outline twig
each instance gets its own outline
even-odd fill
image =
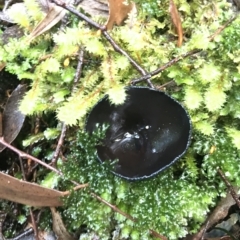
[[[102,33],[103,35],[108,41],[112,46],[113,47],[115,51],[120,53],[127,58],[130,62],[137,70],[139,72],[143,75],[146,75],[147,73],[135,60],[131,58],[127,52],[125,51],[118,45],[116,43],[113,39],[109,34],[108,32],[104,30]]]
[[[178,62],[183,59],[193,55],[202,51],[202,49],[194,49],[175,58],[169,61],[169,62],[155,70],[149,73],[131,81],[133,83],[131,84],[136,84],[142,81],[145,81],[158,74],[167,68]],[[209,36],[209,41],[213,41],[215,37],[221,33],[226,27],[236,19],[238,15],[236,15],[230,19],[222,26],[218,29],[217,30],[213,35]]]
[[[38,231],[35,220],[32,209],[32,207],[30,207],[30,214],[32,225],[34,232],[34,236],[36,240],[39,240],[38,233]],[[23,162],[21,157],[19,155],[20,167],[22,172],[23,180],[26,181],[27,181],[26,176],[24,170]]]
[[[82,72],[83,63],[84,59],[84,51],[81,47],[79,50],[78,57],[78,63],[74,78],[72,90],[73,91],[80,79]]]
[[[57,173],[61,176],[63,176],[63,173],[60,171],[49,165],[34,157],[16,148],[10,144],[6,142],[3,138],[4,137],[0,137],[0,143],[19,155],[19,157],[26,159],[30,159],[49,169]]]
[[[63,121],[62,123],[62,127],[61,134],[58,140],[58,143],[56,148],[52,159],[51,164],[55,169],[57,165],[57,162],[61,148],[63,144],[66,133],[67,127],[65,123]]]
[[[118,52],[127,58],[131,64],[135,67],[135,69],[143,75],[146,76],[148,76],[148,74],[134,59],[125,51],[118,45],[116,43],[106,30],[105,29],[102,33],[108,41],[112,46],[116,52]],[[150,77],[145,79],[150,87],[153,88],[155,88],[154,87],[150,80]]]
[[[157,87],[158,89],[162,89],[168,86],[171,86],[176,85],[175,81],[173,80],[170,81],[165,83]]]
[[[56,168],[57,162],[61,148],[63,144],[66,133],[67,127],[65,123],[63,121],[62,123],[62,128],[60,137],[58,141],[58,142],[54,155],[52,159],[51,164],[54,168],[55,166]],[[83,60],[84,55],[84,51],[81,47],[78,54],[79,58],[78,59],[78,63],[74,78],[73,82],[72,91],[73,92],[75,87],[79,80],[81,76],[82,72]]]
[[[33,228],[29,227],[31,228],[29,228],[25,230],[24,231],[24,232],[15,237],[10,239],[5,239],[8,240],[14,240],[29,239],[30,238],[30,234],[31,236],[33,232]]]
[[[210,221],[207,221],[204,227],[201,238],[200,240],[204,240],[204,236],[208,228],[209,222]]]
[[[4,210],[0,210],[0,239],[3,239],[4,240],[4,236],[2,235],[3,229],[3,225],[6,218],[7,214]]]
[[[89,184],[87,183],[85,184],[78,184],[75,188],[74,186],[73,191],[77,191],[78,190],[89,186]],[[70,195],[71,191],[67,190],[69,191],[65,191],[64,190],[63,195],[66,196]],[[76,184],[78,183],[73,183]]]
[[[137,222],[137,219],[136,219],[130,215],[122,211],[114,205],[113,205],[105,200],[99,196],[92,192],[91,191],[91,195],[95,198],[109,207],[116,212],[117,212],[122,215],[126,217],[128,219],[134,222]],[[168,239],[155,231],[150,229],[151,230],[149,230],[152,235],[158,238],[163,240],[167,240]]]
[[[230,19],[222,26],[218,28],[216,32],[209,37],[209,41],[213,41],[215,37],[221,33],[227,26],[235,20],[237,20],[235,19],[239,16],[237,15],[234,16]]]
[[[117,212],[124,216],[128,219],[129,219],[134,222],[136,222],[136,219],[130,215],[122,211],[118,208],[105,200],[99,196],[92,192],[91,191],[91,195],[95,198],[99,200],[101,202],[108,206],[116,212]]]
[[[130,62],[140,74],[146,76],[148,75],[146,70],[143,69],[134,59],[117,44],[109,34],[106,30],[106,27],[98,24],[99,23],[94,22],[94,21],[83,14],[79,12],[74,8],[70,6],[59,0],[52,0],[52,2],[53,2],[59,6],[62,7],[80,18],[85,21],[91,26],[97,29],[101,30],[103,35],[112,46],[116,52],[118,52],[127,58]],[[150,80],[150,77],[145,79],[150,87],[153,88],[155,88],[154,87]]]
[[[218,173],[226,185],[232,196],[239,208],[240,208],[240,201],[237,194],[234,189],[230,182],[228,180],[224,173],[223,173],[221,169],[216,170],[218,171]]]
[[[40,123],[40,119],[39,115],[37,115],[34,122],[34,130],[33,131],[35,135],[39,133]]]
[[[64,2],[60,0],[52,0],[52,2],[53,2],[57,5],[67,10],[77,16],[85,21],[91,26],[98,29],[103,30],[101,31],[105,30],[105,26],[103,26],[97,23],[90,18],[83,14],[84,13],[79,12],[74,8],[68,5]]]
[[[166,237],[160,234],[155,231],[150,229],[150,232],[152,235],[153,236],[160,239],[164,240],[168,240]]]
[[[136,84],[142,81],[146,81],[148,79],[158,74],[167,68],[178,62],[183,59],[189,56],[193,55],[202,51],[201,49],[196,49],[191,51],[190,51],[179,56],[171,60],[167,63],[159,68],[153,71],[148,73],[148,74],[138,78],[131,81],[133,83],[131,84]]]

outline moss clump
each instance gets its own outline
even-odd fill
[[[74,232],[80,226],[87,225],[88,230],[94,232],[103,239],[108,239],[111,233],[119,232],[120,238],[143,239],[151,239],[150,228],[172,239],[177,239],[184,236],[189,232],[196,231],[205,218],[210,206],[216,205],[217,198],[225,193],[224,184],[217,178],[216,169],[220,166],[234,184],[240,186],[239,175],[240,109],[239,105],[240,69],[239,47],[240,31],[240,19],[238,18],[226,27],[222,35],[217,32],[234,14],[234,8],[227,0],[178,0],[174,1],[180,13],[184,35],[184,44],[179,48],[175,46],[177,38],[168,9],[169,1],[137,0],[139,12],[134,25],[131,29],[126,25],[114,28],[110,34],[116,42],[148,72],[154,71],[182,54],[189,55],[151,79],[154,85],[158,86],[173,80],[177,85],[171,95],[183,103],[189,112],[193,125],[193,143],[186,156],[169,169],[155,177],[146,181],[129,183],[115,176],[110,172],[111,164],[100,165],[97,161],[95,146],[102,134],[97,132],[90,136],[80,130],[76,141],[71,147],[67,163],[62,166],[66,180],[73,180],[83,183],[89,182],[89,187],[82,191],[74,192],[65,201],[64,217],[69,230]],[[13,39],[6,43],[0,42],[0,63],[6,64],[6,71],[15,74],[18,78],[29,81],[31,87],[21,104],[21,110],[28,115],[43,113],[55,113],[58,120],[70,125],[82,125],[87,112],[104,94],[108,93],[112,102],[118,104],[124,101],[124,87],[140,74],[132,67],[128,59],[116,52],[102,34],[73,16],[68,26],[62,31],[55,27],[40,36],[30,43],[26,44],[28,36],[40,20],[41,12],[36,1],[24,0],[30,15],[15,14],[17,23],[23,28],[24,36],[19,39]],[[138,220],[133,222],[115,212],[92,197],[92,191]],[[72,93],[75,70],[78,63],[77,58],[80,49],[85,49],[81,79]],[[187,53],[197,48],[199,53],[192,55]],[[70,187],[65,180],[62,184],[65,190]]]
[[[84,190],[73,192],[65,201],[66,208],[64,212],[65,221],[69,229],[73,231],[86,224],[89,232],[93,231],[102,239],[109,239],[111,233],[119,229],[119,233],[120,239],[129,237],[132,239],[154,239],[150,234],[149,228],[166,236],[170,239],[178,239],[185,236],[187,233],[196,231],[200,225],[205,219],[210,207],[216,204],[217,197],[224,194],[225,191],[224,184],[216,180],[216,168],[220,167],[231,175],[231,180],[237,184],[240,184],[237,178],[240,173],[239,163],[240,159],[239,153],[233,145],[224,131],[218,131],[210,138],[206,138],[204,135],[198,134],[188,154],[176,164],[157,176],[148,180],[137,182],[128,182],[112,174],[110,164],[98,164],[96,153],[95,146],[102,135],[99,131],[94,132],[90,137],[86,132],[80,131],[75,142],[72,147],[72,152],[68,157],[68,161],[63,167],[63,171],[66,177],[81,183],[89,182],[89,187]],[[92,196],[92,192],[96,194],[136,219],[135,223],[109,208]],[[211,152],[212,146],[216,146],[214,152]]]

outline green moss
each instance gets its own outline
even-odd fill
[[[177,38],[169,12],[169,1],[136,0],[140,12],[131,30],[127,25],[116,27],[110,33],[114,40],[147,71],[152,71],[173,59],[194,49],[199,49],[199,53],[183,59],[151,79],[154,85],[158,86],[173,80],[177,84],[168,92],[186,107],[191,117],[193,125],[193,140],[187,154],[172,167],[155,177],[146,181],[129,183],[111,174],[111,165],[107,163],[100,165],[97,160],[95,146],[102,136],[101,131],[89,136],[80,128],[76,141],[71,145],[67,163],[62,166],[65,178],[59,185],[65,189],[72,187],[67,180],[74,180],[80,183],[90,183],[88,188],[74,192],[65,201],[63,216],[69,230],[74,231],[81,226],[86,226],[90,233],[95,232],[102,239],[108,239],[113,231],[119,231],[119,238],[152,239],[148,229],[152,229],[172,239],[177,239],[197,230],[206,217],[210,207],[214,206],[218,198],[226,193],[224,184],[219,178],[216,170],[220,167],[235,186],[240,186],[239,151],[240,108],[239,103],[240,70],[239,63],[240,18],[236,19],[220,34],[210,41],[210,37],[234,14],[231,4],[224,0],[199,1],[175,0],[181,17],[184,35],[183,47],[176,47]],[[102,35],[75,17],[71,17],[69,25],[62,32],[56,27],[26,45],[26,37],[38,22],[35,16],[39,16],[39,10],[28,1],[30,10],[29,20],[22,16],[17,18],[18,24],[24,26],[25,36],[18,40],[13,39],[4,45],[0,43],[0,62],[5,62],[7,71],[17,75],[19,79],[29,80],[31,87],[21,104],[21,110],[29,115],[43,113],[50,114],[54,112],[58,120],[70,125],[84,125],[84,119],[89,110],[104,94],[109,93],[112,102],[118,104],[125,100],[124,87],[139,75],[126,58],[115,51]],[[80,48],[85,49],[84,64],[80,80],[73,92],[71,92],[77,61],[76,55]],[[90,194],[93,192],[138,220],[134,223],[104,205]]]
[[[172,239],[177,239],[184,236],[189,232],[193,232],[197,230],[200,225],[205,219],[210,207],[214,206],[217,198],[225,193],[225,189],[224,185],[218,178],[216,171],[217,167],[221,167],[230,177],[229,178],[233,183],[239,185],[239,181],[238,177],[240,173],[239,163],[240,159],[239,153],[232,145],[225,131],[217,131],[211,138],[205,136],[197,133],[192,147],[187,155],[175,165],[152,179],[138,182],[128,182],[113,175],[109,164],[98,164],[96,153],[95,146],[101,134],[97,132],[90,136],[83,132],[78,133],[78,137],[75,143],[72,147],[72,153],[68,157],[68,163],[63,166],[63,171],[66,177],[81,183],[89,182],[89,187],[83,190],[73,192],[65,201],[66,208],[64,214],[67,226],[73,231],[86,224],[89,230],[95,232],[102,239],[108,239],[113,230],[120,228],[120,234],[122,238],[130,236],[131,239],[150,239],[154,238],[148,233],[150,228]],[[96,194],[136,219],[135,223],[125,217],[114,211],[93,197],[91,193]],[[193,161],[193,157],[201,159],[199,162]],[[214,146],[215,151],[210,150]],[[194,174],[193,168],[197,169]]]

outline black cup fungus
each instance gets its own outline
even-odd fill
[[[106,132],[106,136],[101,145],[97,146],[97,152],[100,163],[108,160],[112,161],[118,159],[115,163],[113,173],[123,178],[130,180],[137,180],[149,178],[159,173],[171,165],[185,153],[189,145],[191,136],[191,124],[189,116],[183,106],[164,92],[142,87],[131,87],[127,89],[127,98],[123,105],[114,105],[110,103],[107,96],[100,100],[93,108],[88,117],[86,125],[86,130],[91,133],[96,128],[96,124],[108,124],[109,126]]]

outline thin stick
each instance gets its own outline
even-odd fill
[[[216,32],[209,37],[209,40],[212,41],[213,41],[215,37],[221,33],[227,26],[235,20],[237,20],[235,19],[239,16],[237,15],[234,16],[230,19],[222,26],[218,28]]]
[[[98,200],[106,205],[112,209],[116,212],[117,212],[124,216],[128,219],[129,219],[134,222],[135,222],[138,220],[136,219],[130,215],[122,211],[114,205],[113,205],[105,200],[99,196],[92,192],[91,191],[91,195],[95,198],[98,199]]]
[[[89,186],[89,184],[87,183],[85,184],[80,184],[73,188],[73,191],[77,191],[78,190]],[[63,194],[63,196],[67,196],[71,194],[71,191],[67,190],[69,191],[64,191]]]
[[[30,234],[31,236],[34,231],[33,228],[29,227],[31,228],[29,228],[25,230],[24,231],[24,232],[13,238],[9,239],[10,240],[14,240],[29,239],[30,238]]]
[[[202,51],[201,49],[196,49],[191,51],[190,51],[179,56],[171,60],[167,63],[159,68],[153,71],[148,73],[148,74],[138,78],[131,81],[132,84],[136,84],[140,82],[145,81],[153,76],[157,75],[158,74],[167,68],[178,62],[183,59],[189,56],[193,55]]]
[[[137,222],[137,219],[136,219],[130,215],[122,211],[114,205],[113,205],[105,200],[99,196],[92,192],[91,191],[91,195],[98,200],[109,207],[116,212],[117,212],[122,215],[126,217],[128,219],[134,222]],[[150,230],[150,232],[153,236],[163,240],[167,240],[168,239],[155,231],[150,229],[149,232]]]
[[[61,148],[63,144],[66,133],[67,127],[65,123],[63,121],[62,126],[62,128],[60,137],[59,137],[57,146],[54,153],[51,163],[51,164],[55,169],[57,165],[57,162]]]
[[[150,228],[150,232],[152,235],[153,236],[160,239],[165,240],[169,240],[164,236],[162,235],[151,229]]]
[[[74,78],[72,90],[73,91],[80,79],[82,72],[83,65],[84,59],[84,51],[81,47],[79,50],[78,57],[78,62],[77,67]]]
[[[30,214],[32,225],[34,232],[34,236],[36,240],[39,240],[38,233],[37,225],[36,224],[32,209],[32,207],[30,207]],[[27,182],[26,177],[24,170],[23,162],[21,157],[19,156],[20,166],[22,173],[23,179],[25,182],[26,180]]]
[[[137,71],[141,74],[146,76],[147,75],[147,71],[142,68],[134,59],[117,44],[109,34],[106,30],[106,26],[102,26],[95,22],[94,21],[83,14],[79,12],[74,8],[70,6],[69,6],[63,2],[58,0],[52,0],[54,3],[63,8],[67,10],[80,18],[85,21],[91,26],[97,29],[101,30],[103,35],[112,46],[116,52],[118,52],[127,58]],[[148,85],[152,88],[154,88],[153,84],[151,83],[150,78],[146,78],[145,80],[147,81]]]
[[[49,165],[34,157],[26,153],[21,151],[5,141],[2,136],[1,138],[0,136],[0,143],[10,149],[14,152],[18,154],[19,156],[20,157],[24,159],[30,159],[49,169],[57,173],[61,176],[63,176],[63,173],[60,171]]]
[[[217,170],[220,176],[226,185],[232,196],[239,208],[240,208],[240,199],[239,201],[238,196],[230,182],[229,182],[227,178],[221,169],[219,169]]]
[[[91,26],[98,29],[102,30],[102,31],[106,29],[105,26],[103,26],[97,23],[82,13],[77,11],[75,8],[68,5],[64,2],[60,0],[52,0],[52,2],[53,2],[57,5],[67,10],[77,16],[85,21]]]
[[[133,83],[131,84],[136,84],[142,81],[145,81],[153,76],[157,75],[158,74],[167,68],[178,62],[183,59],[193,55],[202,51],[202,49],[194,49],[171,60],[167,63],[159,68],[149,73],[131,81]],[[235,16],[228,20],[224,25],[217,29],[217,30],[213,35],[209,36],[209,41],[213,41],[215,37],[221,33],[224,29],[238,17],[238,15],[235,15]]]
[[[204,238],[204,236],[206,232],[208,229],[209,221],[207,221],[206,225],[205,223],[204,229],[202,233],[201,239],[199,240],[203,240]]]
[[[56,168],[57,162],[61,148],[63,144],[66,133],[67,127],[65,123],[63,121],[62,123],[62,128],[60,137],[58,141],[58,142],[54,155],[52,159],[51,164],[54,168],[55,166]],[[74,89],[79,81],[82,73],[83,60],[84,56],[84,51],[81,47],[78,54],[79,58],[78,59],[78,63],[74,78],[73,82],[72,91],[73,93]]]
[[[170,87],[176,85],[175,81],[173,80],[170,81],[165,83],[159,86],[156,86],[156,89],[162,90],[163,88],[163,91],[166,87]]]

